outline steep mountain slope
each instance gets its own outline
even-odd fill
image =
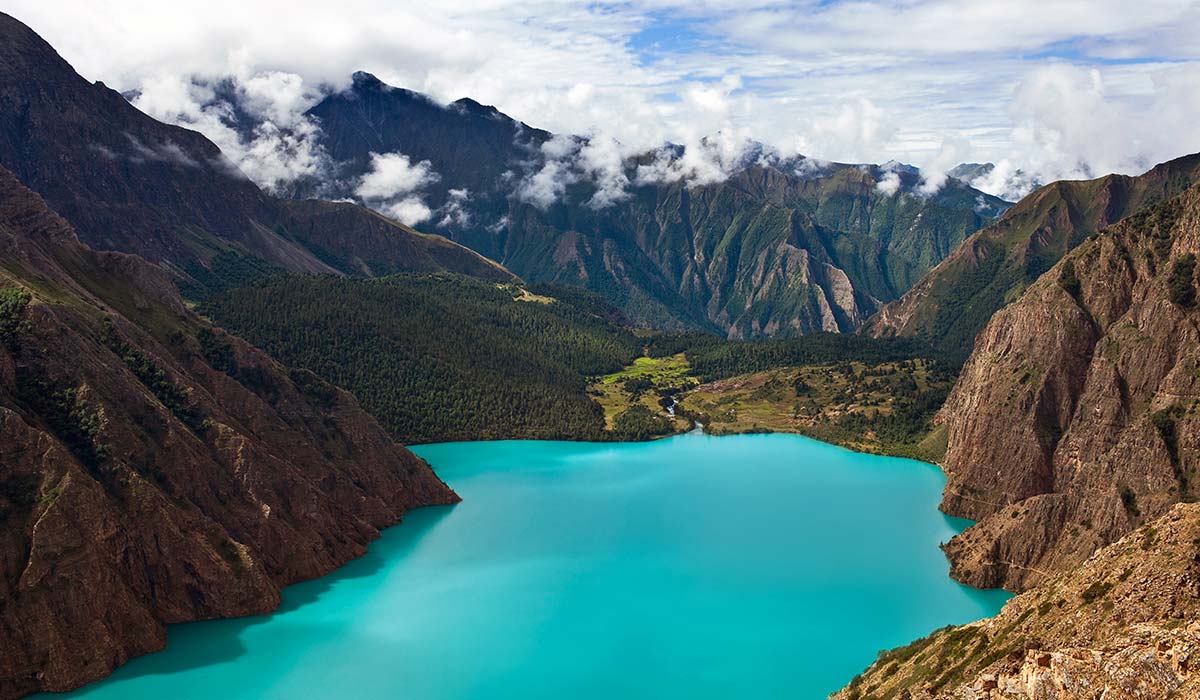
[[[940,630],[907,646],[882,653],[870,668],[834,697],[838,700],[1150,700],[1200,697],[1200,515],[1200,504],[1180,504],[1151,524],[1104,548],[1075,571],[1046,580],[1039,588],[1010,600],[997,616],[974,624]]]
[[[257,257],[291,270],[319,272],[376,272],[449,270],[506,279],[512,276],[487,261],[439,238],[423,236],[353,205],[312,204],[300,206],[265,195],[222,156],[218,148],[199,133],[157,122],[131,106],[124,97],[100,83],[89,84],[30,29],[8,15],[0,14],[0,164],[12,171],[22,183],[41,194],[50,206],[73,224],[82,240],[93,248],[135,253],[153,262],[169,263],[185,274],[207,264],[218,254],[231,251]],[[381,246],[382,239],[395,245]]]
[[[0,173],[0,699],[43,690],[64,691],[103,676],[129,658],[163,648],[167,623],[270,612],[278,603],[282,585],[322,575],[365,551],[365,545],[410,508],[458,500],[420,459],[396,444],[347,394],[303,371],[285,369],[249,344],[210,326],[186,309],[164,271],[132,255],[95,252],[79,244],[70,226],[6,171]]]
[[[972,584],[1021,590],[1080,563],[1095,550],[1169,509],[1175,502],[1195,499],[1200,436],[1200,309],[1196,307],[1195,255],[1200,253],[1200,189],[1200,185],[1090,237],[1030,287],[1019,300],[996,313],[980,337],[938,419],[948,428],[948,448],[944,463],[949,478],[941,507],[948,513],[980,521],[946,546],[956,578]]]
[[[1139,176],[1110,175],[1091,181],[1059,181],[1038,189],[1006,212],[997,223],[974,234],[898,300],[886,305],[868,321],[863,332],[878,336],[887,335],[917,336],[929,340],[949,356],[966,359],[976,336],[999,307],[1016,299],[1028,286],[1069,251],[1093,233],[1149,205],[1179,193],[1200,177],[1200,153],[1164,163]]]
[[[882,302],[896,298],[970,233],[996,217],[1007,205],[953,180],[933,196],[918,195],[919,175],[910,171],[774,158],[752,149],[728,165],[733,177],[700,184],[678,177],[648,176],[651,170],[676,167],[684,152],[668,149],[609,165],[606,176],[580,172],[586,140],[552,136],[467,99],[443,107],[416,93],[388,86],[360,72],[348,90],[329,96],[308,112],[320,122],[323,146],[338,167],[336,179],[311,186],[327,196],[356,197],[356,186],[369,171],[373,155],[402,154],[414,165],[426,161],[433,175],[420,193],[433,212],[429,227],[498,261],[527,280],[575,283],[605,295],[637,322],[662,327],[708,327],[735,337],[797,334],[817,330],[853,330]],[[557,192],[542,202],[521,193],[534,184]],[[894,177],[893,188],[879,188],[879,181]]]
[[[676,308],[686,308],[733,339],[854,329],[883,301],[894,298],[986,219],[976,212],[976,194],[955,182],[930,200],[906,193],[890,197],[877,190],[878,170],[840,167],[817,179],[799,176],[790,163],[751,164],[723,182],[690,187],[684,182],[634,188],[629,199],[603,211],[563,203],[543,212],[528,204],[515,206],[509,217],[507,247],[500,259],[524,276],[585,285],[615,300],[636,319],[655,322]],[[911,192],[917,185],[917,175],[897,175]]]

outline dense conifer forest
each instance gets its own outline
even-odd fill
[[[408,274],[373,280],[312,276],[284,276],[214,295],[200,308],[221,325],[256,344],[286,364],[306,369],[351,391],[403,443],[498,438],[605,439],[603,412],[586,394],[587,377],[617,371],[642,353],[642,342],[620,324],[620,314],[594,294],[573,288],[505,285],[447,274]]]

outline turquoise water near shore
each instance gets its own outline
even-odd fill
[[[859,673],[880,650],[903,644],[946,624],[967,622],[995,613],[1008,597],[1004,592],[972,590],[952,582],[938,545],[966,525],[935,510],[945,478],[935,466],[909,460],[863,455],[794,435],[710,436],[691,434],[648,443],[603,444],[517,441],[438,444],[415,448],[465,500],[457,506],[417,510],[370,547],[370,553],[327,577],[286,589],[282,608],[272,616],[172,626],[167,651],[134,660],[108,679],[68,695],[93,700],[157,698],[220,700],[324,698],[339,700],[562,698],[823,698]]]

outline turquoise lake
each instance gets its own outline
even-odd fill
[[[281,610],[271,616],[173,626],[167,651],[134,660],[106,680],[69,695],[94,700],[237,700],[327,698],[336,700],[566,698],[823,698],[849,681],[883,649],[904,644],[943,625],[970,621],[995,613],[1008,597],[1003,591],[977,591],[953,583],[939,545],[966,525],[935,510],[945,478],[936,467],[921,462],[863,455],[795,435],[710,437],[695,433],[650,443],[604,444],[517,441],[440,444],[415,448],[465,500],[457,506],[416,511],[372,545],[369,554],[325,578],[287,588]]]

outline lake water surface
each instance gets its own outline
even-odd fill
[[[316,698],[366,700],[677,698],[821,698],[848,682],[883,649],[906,643],[942,625],[971,621],[997,612],[1008,594],[968,589],[953,582],[938,545],[966,525],[935,510],[944,479],[937,467],[914,461],[863,455],[793,435],[714,437],[692,434],[649,443],[605,444],[512,441],[429,445],[415,448],[465,500],[460,505],[416,511],[372,546],[368,555],[325,578],[286,589],[282,610],[267,617],[173,626],[167,651],[134,660],[109,679],[70,695],[91,700],[242,700]]]

